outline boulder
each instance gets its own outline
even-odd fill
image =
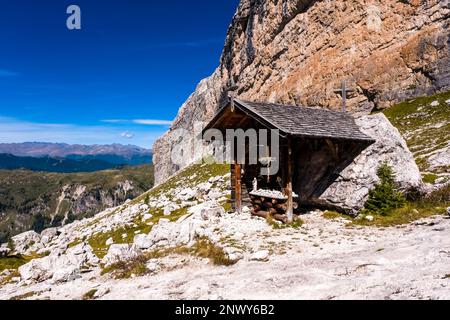
[[[172,214],[172,212],[176,211],[176,210],[180,209],[180,206],[176,205],[178,204],[173,203],[169,203],[164,209],[163,214],[166,216],[168,216]]]
[[[237,261],[236,262],[243,259],[244,257],[242,250],[234,247],[226,247],[222,250],[227,254],[229,260],[233,261]]]
[[[186,201],[192,200],[195,199],[196,193],[196,191],[190,188],[186,188],[182,190],[181,190],[179,194],[176,196],[179,200]]]
[[[106,246],[110,246],[110,245],[114,244],[114,242],[113,238],[109,238],[106,242],[106,244],[105,242]]]
[[[149,214],[144,214],[143,219],[143,221],[147,221],[153,218],[153,215],[148,213]]]
[[[135,236],[134,241],[133,243],[135,247],[141,250],[146,250],[150,248],[153,244],[153,242],[152,238],[145,234],[139,234]]]
[[[396,175],[396,180],[403,191],[411,191],[421,189],[422,185],[422,177],[412,154],[409,150],[405,141],[402,137],[400,133],[389,121],[383,114],[375,114],[377,115],[364,116],[356,119],[356,122],[364,133],[376,140],[374,144],[362,152],[353,162],[353,163],[341,172],[339,178],[320,196],[320,201],[327,205],[342,209],[352,214],[356,215],[364,205],[368,197],[369,191],[374,188],[379,181],[377,174],[377,170],[381,164],[386,163],[392,167]]]
[[[122,261],[126,261],[131,260],[137,257],[141,254],[141,251],[133,245],[123,244],[113,244],[109,249],[107,255],[103,258],[102,262],[107,266],[109,266],[115,263]]]
[[[58,283],[70,281],[77,279],[80,275],[82,270],[94,265],[98,264],[99,260],[93,253],[92,248],[87,244],[82,243],[70,249],[65,254],[63,251],[55,250],[48,256],[40,259],[35,259],[24,265],[19,268],[19,272],[22,280],[29,282],[42,282],[51,279],[52,283]]]
[[[32,261],[18,268],[18,270],[22,280],[29,282],[41,282],[46,280],[50,278],[49,270],[51,269],[50,264],[51,266],[49,257],[44,258],[32,260]]]
[[[50,228],[41,232],[40,237],[41,235],[41,242],[44,244],[46,244],[50,242],[58,235],[58,231],[57,228]]]
[[[215,202],[211,203],[208,203],[204,206],[201,207],[200,214],[202,220],[207,221],[212,219],[219,218],[225,214],[225,210],[222,206]]]
[[[19,254],[25,254],[28,252],[37,251],[43,246],[40,246],[41,236],[37,233],[33,231],[29,231],[24,233],[17,235],[12,238],[13,245],[14,247],[14,251]]]
[[[2,258],[7,257],[11,250],[9,248],[5,247],[0,247],[0,258]]]
[[[271,253],[267,250],[262,250],[257,252],[256,252],[251,255],[250,260],[253,261],[261,261],[263,262],[268,261],[270,254]]]
[[[79,267],[75,265],[70,265],[70,263],[67,267],[63,267],[56,270],[53,274],[51,281],[54,284],[63,283],[73,281],[77,279],[81,276]]]
[[[433,101],[430,105],[430,106],[435,107],[439,106],[440,105],[439,101],[435,100],[437,101]]]

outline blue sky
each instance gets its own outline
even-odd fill
[[[228,26],[238,4],[238,0],[151,1],[147,0],[38,0],[0,0],[0,142],[15,142],[36,141],[93,144],[114,143],[135,144],[149,149],[157,137],[166,131],[181,105],[193,91],[200,80],[210,75],[218,65]],[[66,8],[74,3],[81,8],[82,29],[71,31],[66,28]]]

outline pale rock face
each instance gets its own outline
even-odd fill
[[[195,190],[194,190],[190,188],[185,188],[187,189],[183,189],[176,197],[178,199],[184,201],[189,201],[195,199],[196,194]]]
[[[431,104],[432,107],[436,107],[440,105],[439,101],[433,101]]]
[[[188,210],[188,215],[175,222],[171,222],[167,220],[161,219],[152,229],[148,235],[143,234],[135,236],[134,241],[134,246],[142,250],[153,249],[163,247],[175,247],[181,245],[189,245],[193,244],[196,238],[205,236],[208,237],[213,237],[208,228],[216,224],[219,218],[223,216],[225,212],[222,206],[215,202],[206,202],[193,207]]]
[[[113,244],[109,249],[107,255],[103,258],[102,262],[106,265],[104,266],[109,266],[115,263],[122,261],[126,261],[131,260],[137,257],[141,254],[141,252],[136,246],[132,246],[127,244]]]
[[[106,242],[105,244],[108,246],[112,245],[113,243],[114,245],[114,240],[111,238],[109,238]]]
[[[407,191],[420,189],[422,185],[422,177],[413,156],[399,132],[389,121],[384,115],[380,114],[361,117],[355,120],[364,133],[376,140],[374,144],[362,152],[354,161],[354,162],[341,173],[339,178],[330,186],[320,198],[324,203],[338,207],[349,211],[354,214],[360,210],[367,199],[369,191],[379,182],[377,171],[381,164],[386,163],[392,167],[396,175],[396,180],[399,184],[402,190]]]
[[[255,253],[251,255],[250,260],[253,261],[259,261],[261,262],[268,261],[270,254],[271,253],[267,250],[264,250],[256,252]]]
[[[57,228],[50,228],[41,232],[41,241],[43,244],[47,244],[48,243],[57,236],[58,232]]]
[[[440,150],[431,156],[427,160],[430,165],[430,169],[433,170],[437,168],[447,166],[450,162],[450,141],[449,144],[446,148]]]
[[[49,256],[39,259],[35,259],[19,268],[19,272],[22,280],[28,282],[41,282],[50,279],[54,283],[60,283],[74,280],[79,277],[82,269],[99,263],[98,258],[94,255],[91,247],[86,244],[80,244],[70,249],[65,254],[55,249]]]
[[[237,94],[244,100],[314,106],[337,110],[341,108],[341,97],[333,91],[340,87],[342,80],[347,80],[348,86],[356,90],[348,99],[349,111],[356,114],[368,114],[374,107],[385,108],[397,102],[450,88],[450,59],[448,23],[450,12],[448,1],[437,0],[423,1],[416,0],[408,1],[389,0],[385,1],[354,0],[344,1],[319,1],[309,0],[279,1],[271,0],[263,1],[241,0],[229,29],[219,66],[211,76],[200,83],[195,91],[182,106],[172,128],[153,145],[156,184],[158,184],[200,156],[190,149],[191,139],[184,139],[177,129],[191,131],[196,121],[208,122],[227,101],[227,89],[234,85],[238,87]],[[174,152],[175,162],[171,162],[171,153],[182,139],[184,153]]]
[[[138,234],[140,235],[136,235],[133,242],[136,247],[137,248],[141,250],[145,250],[150,248],[153,244],[153,242],[151,238],[148,235],[144,234]]]
[[[41,237],[39,234],[33,231],[30,231],[23,233],[13,237],[12,240],[14,247],[14,251],[19,254],[24,254],[28,252],[35,252],[39,250],[42,246],[40,245]]]

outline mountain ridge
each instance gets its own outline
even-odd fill
[[[74,144],[58,143],[36,142],[25,142],[23,143],[0,143],[0,153],[11,154],[17,156],[23,156],[40,157],[44,156],[55,157],[62,157],[64,158],[68,156],[79,155],[100,155],[111,154],[120,155],[126,157],[130,157],[133,155],[146,155],[151,154],[151,150],[132,145],[113,144],[105,145],[88,145]]]

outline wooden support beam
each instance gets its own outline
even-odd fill
[[[241,178],[242,170],[242,166],[236,162],[234,166],[235,172],[234,177],[235,175],[235,208],[238,213],[242,213],[242,182]]]
[[[292,141],[292,137],[290,136],[286,139],[288,139],[287,154],[287,161],[286,184],[286,188],[285,192],[287,197],[288,197],[287,204],[287,223],[292,223],[294,219],[293,198],[293,182],[292,184],[293,176],[293,156]]]

